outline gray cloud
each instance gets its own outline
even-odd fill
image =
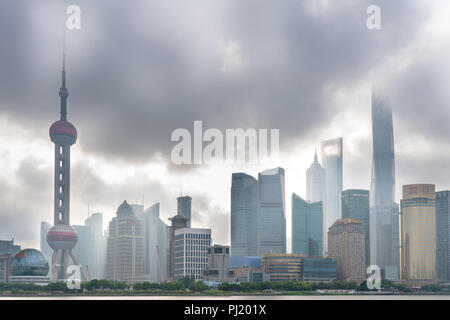
[[[372,67],[409,43],[427,15],[419,1],[378,1],[383,11],[383,30],[376,35],[365,28],[367,1],[344,1],[338,5],[330,3],[330,9],[317,17],[307,10],[308,1],[274,2],[262,4],[258,1],[245,1],[202,1],[185,3],[178,1],[158,2],[136,1],[131,5],[127,2],[80,1],[83,17],[82,31],[68,32],[69,90],[69,113],[80,132],[79,143],[85,151],[96,155],[128,162],[147,161],[160,152],[166,160],[171,149],[170,134],[174,128],[192,128],[194,120],[203,120],[206,127],[229,128],[244,127],[281,128],[281,145],[287,147],[292,137],[301,137],[327,124],[334,116],[323,102],[323,90],[328,85],[336,83],[354,83],[364,78]],[[65,3],[21,6],[20,1],[6,1],[1,17],[2,37],[8,45],[1,67],[7,71],[2,78],[2,112],[16,114],[31,130],[48,126],[49,120],[56,117],[58,106],[56,94],[59,83],[61,28],[65,7]],[[243,61],[242,72],[231,75],[222,74],[219,41],[233,41],[239,46]],[[48,16],[55,16],[53,20],[43,20]],[[33,31],[35,25],[46,25]]]

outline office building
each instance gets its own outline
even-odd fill
[[[317,151],[314,157],[314,161],[308,169],[307,168],[306,179],[307,201],[310,202],[320,202],[324,200],[325,176],[325,172],[318,160]]]
[[[46,238],[48,232],[52,226],[50,223],[43,221],[41,222],[40,231],[40,251],[46,256],[47,260],[51,265],[51,260],[53,251],[50,246],[49,246],[47,241]]]
[[[0,283],[4,283],[8,282],[8,278],[10,273],[10,269],[9,268],[12,257],[12,255],[10,254],[0,254]]]
[[[189,276],[197,280],[202,280],[204,273],[208,266],[208,249],[211,245],[211,229],[185,228],[175,230],[174,259],[174,279],[179,280]]]
[[[231,200],[231,254],[234,256],[255,256],[257,253],[257,216],[258,194],[258,181],[254,178],[244,173],[232,173]]]
[[[328,237],[328,258],[336,260],[337,270],[337,279],[340,280],[361,282],[366,279],[365,256],[365,241],[364,228],[362,222],[347,218],[338,220],[329,228]]]
[[[402,280],[404,280],[411,284],[415,284],[419,285],[428,283],[432,283],[437,280],[436,273],[436,203],[435,185],[428,184],[403,185],[403,196],[401,202],[401,228],[402,232],[401,237],[401,253],[402,257],[401,262],[402,266],[401,271]]]
[[[139,282],[149,280],[145,277],[144,262],[144,239],[141,222],[134,214],[133,209],[125,200],[119,207],[117,211],[117,216],[113,218],[109,224],[107,241],[106,270],[106,278],[110,280],[123,281],[129,283]]]
[[[14,239],[10,239],[12,240],[0,240],[0,254],[5,254],[14,255],[19,251],[21,250],[21,246],[19,245],[15,245],[14,243]]]
[[[327,233],[328,229],[336,220],[340,219],[339,212],[339,201],[340,193],[343,189],[343,138],[336,138],[338,139],[328,140],[321,143],[321,156],[325,174],[325,186],[324,209],[324,215],[323,232],[324,236],[323,249],[324,256],[326,256],[327,250]]]
[[[230,246],[215,245],[208,248],[207,261],[207,266],[205,270],[203,279],[206,281],[223,282],[231,282],[235,280],[234,270],[230,268]]]
[[[90,250],[92,253],[88,267],[89,269],[91,279],[103,279],[104,273],[104,262],[106,258],[105,245],[106,239],[105,239],[103,223],[103,213],[92,213],[85,221],[85,226],[89,228],[90,234],[92,241]]]
[[[436,192],[436,234],[437,256],[437,277],[439,282],[446,283],[450,283],[450,191],[446,191]]]
[[[147,209],[140,215],[140,219],[142,222],[144,238],[144,256],[145,272],[149,277],[150,280],[154,282],[162,282],[166,281],[168,277],[167,272],[167,225],[160,218],[160,203],[156,203]]]
[[[267,253],[262,256],[262,264],[263,270],[266,276],[269,281],[302,281],[303,277],[303,260],[306,256],[303,254]]]
[[[73,225],[74,230],[78,233],[78,241],[76,246],[73,250],[86,274],[87,279],[103,279],[104,273],[104,261],[106,257],[104,248],[105,240],[103,232],[103,214],[99,213],[94,213],[85,220],[85,225]]]
[[[285,205],[285,171],[281,168],[276,168],[259,173],[258,178],[258,196],[257,227],[257,255],[261,255],[267,252],[286,253],[286,228]]]
[[[395,200],[395,164],[392,111],[385,99],[376,94],[372,94],[372,124],[373,146],[372,169],[370,196],[370,260],[371,264],[380,266],[383,278],[394,281],[399,279],[400,252],[399,243],[399,207]]]
[[[333,281],[337,279],[337,265],[336,260],[326,258],[318,257],[304,257],[303,260],[303,281],[312,283],[329,282]]]
[[[322,240],[323,236],[322,232],[323,226],[323,211],[322,202],[310,203],[307,202],[293,192],[292,197],[292,252],[304,254],[307,256],[322,256]]]
[[[171,225],[167,227],[167,275],[169,281],[173,281],[175,276],[174,269],[175,271],[175,233],[177,230],[186,228],[187,219],[183,216],[178,214],[168,220],[171,221]]]
[[[345,191],[341,192],[340,202],[340,206],[341,214],[342,218],[348,218],[362,222],[364,228],[365,238],[365,263],[366,269],[370,264],[370,210],[369,191],[367,190],[350,189]]]

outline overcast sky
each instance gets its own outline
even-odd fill
[[[450,189],[450,80],[450,3],[446,0],[319,0],[263,1],[254,0],[154,1],[119,1],[105,0],[51,1],[1,0],[0,5],[0,239],[14,238],[21,246],[39,248],[39,221],[53,222],[53,148],[47,129],[59,116],[59,97],[63,24],[68,16],[65,12],[68,5],[77,3],[81,9],[81,30],[67,31],[67,53],[68,119],[78,128],[79,138],[72,150],[71,224],[83,224],[89,211],[104,213],[105,228],[122,201],[145,203],[146,208],[156,202],[161,202],[161,216],[165,221],[176,213],[176,197],[183,193],[193,197],[193,227],[212,227],[215,243],[229,244],[231,172],[246,172],[255,176],[264,169],[280,166],[286,169],[286,213],[290,238],[290,197],[293,192],[305,197],[305,171],[313,160],[314,149],[322,140],[344,137],[344,188],[370,188],[371,148],[370,95],[372,86],[384,88],[393,109],[397,176],[397,201],[401,196],[401,185],[411,183],[436,183],[437,190]],[[172,130],[179,128],[193,129],[193,120],[202,120],[205,128],[276,128],[280,130],[280,162],[263,161],[258,165],[175,166],[170,159]],[[366,9],[371,3],[381,7],[382,30],[368,30]]]

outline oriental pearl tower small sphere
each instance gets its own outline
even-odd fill
[[[54,250],[62,249],[63,250],[68,250],[73,249],[76,245],[78,237],[77,233],[71,226],[63,224],[57,224],[48,231],[47,236],[47,241],[50,247]]]

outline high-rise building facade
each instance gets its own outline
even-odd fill
[[[322,202],[309,203],[294,193],[292,195],[292,253],[304,254],[308,256],[313,256],[317,257],[322,255],[323,227],[323,211]]]
[[[208,249],[211,245],[211,229],[187,228],[183,228],[175,230],[174,261],[174,280],[178,280],[187,277],[191,277],[197,280],[202,280],[204,273],[208,266]]]
[[[178,214],[168,220],[171,221],[171,225],[167,227],[167,276],[169,281],[173,281],[175,277],[175,233],[177,230],[186,228],[187,219],[183,216]]]
[[[144,238],[144,256],[145,272],[149,277],[152,282],[163,282],[167,280],[167,226],[160,218],[160,203],[156,203],[144,211],[139,217],[142,222]]]
[[[324,214],[323,233],[325,235],[323,245],[323,252],[326,256],[328,243],[327,238],[328,228],[336,221],[340,219],[339,212],[339,201],[340,193],[343,189],[343,139],[340,138],[324,141],[321,143],[321,156],[325,174]]]
[[[450,191],[444,191],[436,192],[436,228],[437,262],[437,277],[439,282],[450,283]]]
[[[337,264],[337,279],[340,280],[361,282],[366,279],[365,256],[365,243],[364,228],[362,222],[347,218],[338,220],[329,228],[328,237],[328,258],[336,260]]]
[[[177,198],[177,214],[184,216],[187,220],[187,227],[189,228],[191,225],[191,206],[192,198],[188,196],[182,196]]]
[[[323,282],[329,282],[333,281],[337,279],[337,268],[336,261],[328,258],[314,257],[307,257],[303,259],[303,281],[306,282],[318,283]]]
[[[321,165],[318,161],[317,153],[315,152],[314,161],[311,165],[307,170],[306,177],[306,181],[307,201],[312,202],[318,202],[323,201],[324,197],[325,179],[325,171]]]
[[[432,282],[436,281],[436,222],[435,185],[428,184],[403,185],[403,196],[401,202],[401,228],[402,232],[401,237],[401,274],[402,280],[412,283],[420,284]]]
[[[40,250],[46,257],[48,262],[51,263],[52,251],[51,247],[49,246],[47,241],[46,238],[47,234],[51,227],[51,224],[47,222],[43,221],[41,222],[40,233]]]
[[[259,173],[258,178],[258,196],[257,227],[257,255],[262,255],[267,252],[286,253],[286,228],[285,205],[285,171],[281,168],[276,168]]]
[[[258,181],[254,178],[244,173],[232,173],[231,200],[231,254],[234,256],[255,256],[257,253],[257,216],[258,194]]]
[[[123,281],[130,283],[139,282],[145,280],[144,259],[144,240],[141,222],[134,214],[132,207],[125,201],[118,207],[117,216],[113,218],[109,224],[107,243],[106,270],[106,278],[110,280]]]
[[[370,197],[370,258],[371,264],[378,265],[381,269],[383,277],[390,280],[398,280],[399,276],[400,251],[399,244],[399,214],[398,205],[395,201],[395,164],[392,111],[385,100],[373,94],[372,97],[372,124],[373,146],[372,171]]]
[[[365,238],[365,265],[367,268],[370,264],[370,223],[369,190],[351,189],[349,190],[341,191],[340,204],[341,216],[344,220],[344,218],[348,218],[362,222],[364,228]]]
[[[105,257],[103,228],[103,215],[100,213],[94,213],[85,220],[85,225],[74,225],[73,227],[78,235],[78,239],[77,246],[73,249],[82,267],[85,271],[88,279],[102,279],[104,274],[104,261]]]
[[[222,282],[232,282],[235,280],[234,271],[230,267],[230,247],[228,246],[219,245],[215,244],[215,245],[208,248],[207,267],[204,272],[204,276],[203,279],[207,281]]]
[[[85,221],[85,226],[90,230],[90,236],[92,240],[91,247],[92,256],[90,260],[90,264],[88,266],[90,274],[90,279],[103,279],[104,275],[104,262],[106,258],[105,245],[105,238],[103,224],[103,213],[92,213]]]

